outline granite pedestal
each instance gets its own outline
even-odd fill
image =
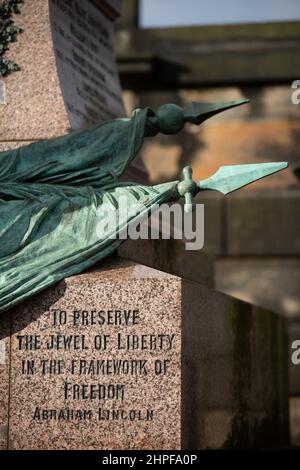
[[[285,335],[282,321],[278,316],[216,292],[209,288],[138,264],[112,259],[92,271],[67,279],[0,317],[1,344],[6,346],[6,354],[0,363],[1,387],[0,438],[2,448],[16,449],[180,449],[231,448],[282,445],[288,441],[288,412],[285,358]]]

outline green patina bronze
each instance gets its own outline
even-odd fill
[[[230,167],[223,167],[214,177],[199,183],[193,182],[191,168],[184,169],[184,182],[176,181],[151,187],[121,182],[119,178],[139,151],[146,137],[152,137],[159,133],[174,134],[180,131],[187,121],[198,125],[215,114],[247,102],[243,100],[224,104],[207,104],[193,103],[185,111],[175,105],[163,105],[156,114],[149,108],[136,110],[130,118],[114,120],[91,128],[47,141],[39,142],[17,149],[0,153],[0,311],[4,311],[66,277],[80,273],[116,250],[123,241],[120,236],[128,224],[149,213],[153,205],[185,197],[187,211],[192,210],[192,198],[198,192],[205,189],[212,189],[227,193],[283,168],[286,164],[266,164]],[[119,217],[117,225],[108,224],[103,216],[103,207]],[[129,208],[126,218],[120,218],[121,202],[125,197]]]

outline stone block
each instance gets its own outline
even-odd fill
[[[258,181],[244,190],[245,194],[254,190],[273,189],[298,187],[299,184],[291,166],[299,161],[299,106],[292,105],[290,83],[277,86],[254,84],[245,88],[227,86],[215,87],[201,87],[174,89],[171,93],[165,85],[164,90],[154,89],[153,80],[147,90],[140,89],[139,81],[133,78],[138,74],[142,75],[139,69],[141,52],[137,54],[130,45],[135,41],[124,41],[127,32],[130,38],[131,31],[126,28],[119,36],[117,44],[122,65],[128,57],[128,74],[124,73],[122,78],[125,85],[130,83],[126,76],[132,77],[133,87],[137,90],[142,106],[151,104],[154,108],[165,102],[174,102],[183,107],[192,101],[222,102],[247,98],[252,99],[249,104],[220,114],[207,121],[201,128],[187,127],[176,137],[159,136],[148,143],[146,159],[150,166],[153,160],[152,170],[153,182],[160,182],[160,174],[169,179],[168,168],[172,169],[172,179],[178,179],[185,165],[192,165],[196,179],[208,178],[222,165],[269,162],[287,160],[291,165],[289,169]],[[162,42],[157,31],[145,36],[143,46],[148,50],[148,54],[154,53],[155,41]],[[181,41],[184,49],[188,43],[187,38],[183,39],[185,33],[190,34],[188,27],[181,38],[176,37],[177,32],[170,31],[167,35],[174,38],[166,47],[170,48]],[[168,79],[172,71],[176,80],[181,75],[181,71],[172,70],[164,74],[160,72],[163,67],[159,65],[159,80]],[[171,65],[184,63],[186,56],[180,47],[181,52]],[[132,69],[132,58],[125,49],[131,49],[137,60],[136,68]],[[195,63],[187,64],[188,75],[193,67]],[[189,47],[194,47],[195,37],[193,35]],[[198,57],[199,66],[203,69],[203,61]],[[147,71],[142,78],[147,82]],[[168,39],[164,37],[163,43],[167,45]],[[171,153],[167,162],[165,158]],[[213,70],[215,66],[207,67]]]
[[[180,279],[131,264],[124,263],[116,266],[107,265],[103,270],[88,273],[68,279],[20,307],[13,313],[12,360],[11,373],[12,377],[9,449],[137,449],[142,448],[171,449],[180,447],[180,352],[181,348],[180,329]],[[41,336],[42,350],[20,350],[20,336]],[[46,340],[50,346],[51,335],[57,339],[57,335],[67,335],[74,338],[69,348],[56,343],[55,349],[47,349]],[[35,361],[36,374],[22,373],[22,360]],[[55,312],[67,312],[66,325],[53,325]],[[50,370],[51,360],[64,362],[64,372],[60,374]],[[99,322],[99,311],[105,320],[105,325],[97,324],[91,325],[93,312]],[[78,310],[78,323],[74,321],[74,310]],[[80,344],[74,345],[75,337],[79,338]],[[168,367],[168,371],[163,373],[162,367]],[[127,325],[123,315],[128,316]],[[156,335],[169,335],[161,338]],[[45,370],[40,370],[45,363]]]
[[[9,314],[5,314],[1,317],[0,338],[0,450],[4,450],[7,449],[8,443],[8,426],[9,422],[8,417],[9,402],[10,384],[10,375],[9,377],[10,369],[10,321],[11,319]]]
[[[23,29],[23,33],[18,36],[18,41],[11,46],[9,54],[11,59],[15,61],[20,67],[21,71],[13,73],[4,79],[6,90],[6,104],[0,107],[1,125],[0,141],[14,140],[30,140],[47,138],[66,133],[70,127],[67,113],[64,103],[57,72],[50,24],[49,9],[49,2],[45,0],[36,1],[28,0],[21,7],[21,14],[15,17],[16,23]]]
[[[211,287],[214,285],[214,261],[210,255],[195,251],[186,251],[184,243],[181,240],[129,240],[124,243],[118,251],[119,256],[125,259],[144,264],[150,267],[164,271],[188,279],[197,281]]]
[[[300,261],[298,258],[288,257],[275,258],[275,257],[256,258],[246,257],[229,257],[227,258],[217,258],[215,265],[215,286],[218,290],[243,300],[283,314],[290,320],[300,318],[300,295],[299,291],[300,275]]]
[[[40,140],[54,137],[107,120],[125,115],[113,47],[113,18],[106,15],[100,7],[100,2],[57,2],[50,0],[27,0],[20,6],[21,14],[15,17],[16,22],[24,31],[18,37],[18,41],[10,46],[9,56],[22,68],[19,72],[12,73],[4,79],[6,94],[5,104],[0,107],[1,126],[0,141],[17,141]],[[119,1],[101,2],[106,7],[106,11],[115,12],[115,18],[119,9]]]
[[[233,448],[281,445],[288,440],[288,417],[285,362],[285,336],[283,322],[278,316],[266,311],[259,311],[251,306],[196,283],[136,264],[112,258],[90,272],[69,278],[9,312],[11,323],[11,348],[10,387],[1,394],[9,398],[9,449],[176,449]]]
[[[229,197],[227,201],[227,255],[253,255],[257,256],[296,255],[300,253],[300,227],[298,222],[300,215],[300,191],[297,189],[289,190],[273,190],[258,192],[251,191],[238,193]]]
[[[294,341],[300,342],[300,327],[300,322],[292,322],[289,326],[289,385],[290,395],[293,397],[300,396],[300,364],[293,363],[292,358],[293,353],[297,351],[292,348]],[[297,358],[299,361],[300,354],[297,354]],[[299,343],[298,351],[300,348],[300,343]]]

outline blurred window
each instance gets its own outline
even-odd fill
[[[142,28],[161,28],[192,25],[196,26],[233,24],[262,23],[273,22],[296,21],[300,20],[300,0],[140,0],[140,14],[139,23]]]

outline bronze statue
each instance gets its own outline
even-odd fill
[[[199,183],[193,182],[190,168],[184,170],[185,178],[183,182],[176,181],[151,187],[117,181],[140,149],[145,138],[154,136],[158,133],[177,134],[188,121],[197,125],[219,112],[244,104],[247,100],[221,104],[193,103],[185,111],[177,105],[163,105],[156,114],[150,109],[137,109],[129,119],[118,119],[58,138],[32,144],[21,148],[0,153],[0,311],[4,311],[66,277],[80,273],[116,250],[122,242],[118,235],[128,223],[136,218],[137,214],[133,213],[115,227],[103,226],[100,235],[97,229],[102,223],[101,208],[104,204],[118,213],[120,197],[126,196],[131,206],[138,200],[148,213],[153,205],[186,197],[186,211],[192,210],[192,198],[199,190],[212,189],[221,191],[225,194],[286,167],[287,163],[272,163],[256,165],[241,165],[221,168],[215,176]]]

